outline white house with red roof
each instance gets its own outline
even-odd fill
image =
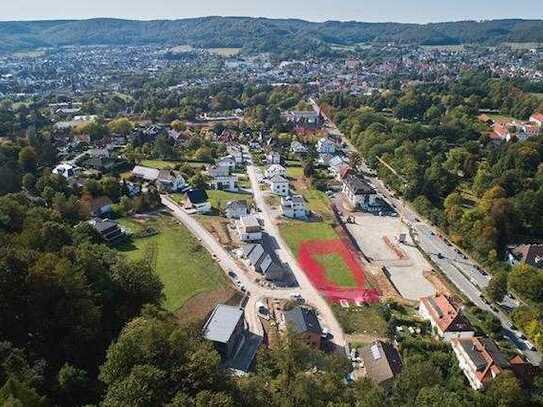
[[[419,312],[422,318],[429,320],[436,333],[448,343],[454,338],[468,338],[474,336],[474,330],[468,320],[461,312],[451,301],[447,296],[440,294],[435,296],[424,297],[420,299]]]
[[[543,113],[542,113],[537,112],[532,115],[531,116],[529,119],[530,122],[535,124],[536,125],[540,128],[542,128],[543,126]]]

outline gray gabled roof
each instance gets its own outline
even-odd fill
[[[229,340],[240,320],[244,318],[243,310],[237,307],[222,304],[218,304],[213,311],[203,329],[203,336],[207,339],[216,342],[223,343],[227,343]]]
[[[265,254],[265,251],[262,245],[258,244],[257,244],[250,253],[248,257],[249,260],[252,265],[256,267],[259,265],[259,262],[264,254]]]
[[[322,334],[322,330],[320,324],[314,311],[310,309],[302,307],[297,307],[285,312],[285,317],[287,324],[293,327],[296,333],[312,332],[313,333]]]
[[[364,180],[353,175],[349,175],[344,179],[344,183],[346,184],[348,188],[352,190],[354,194],[372,194],[376,191]]]
[[[288,183],[288,180],[281,176],[277,174],[270,179],[271,184],[272,183]]]

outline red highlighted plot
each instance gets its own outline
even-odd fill
[[[300,265],[315,287],[331,300],[336,302],[342,299],[370,303],[378,302],[380,296],[378,290],[366,288],[366,282],[364,270],[352,250],[341,240],[315,240],[303,242],[299,249],[298,260]],[[317,258],[325,255],[335,255],[341,258],[347,267],[355,282],[355,287],[342,287],[330,279],[327,274],[327,270],[319,262]]]

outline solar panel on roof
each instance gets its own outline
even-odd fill
[[[375,344],[370,347],[370,349],[371,353],[375,361],[381,358],[381,353],[377,344]]]

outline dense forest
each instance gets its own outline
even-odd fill
[[[452,241],[468,250],[494,274],[486,294],[494,301],[500,301],[508,290],[519,296],[525,304],[513,312],[513,319],[539,346],[543,346],[543,328],[540,321],[543,314],[543,279],[541,272],[526,265],[511,268],[506,261],[506,248],[512,244],[537,242],[543,240],[543,134],[522,142],[516,141],[497,143],[489,138],[490,128],[477,119],[480,109],[499,109],[503,114],[526,120],[533,112],[543,109],[542,100],[523,92],[515,83],[508,80],[492,78],[485,72],[468,72],[460,80],[444,87],[431,85],[389,92],[379,95],[358,98],[337,94],[322,98],[330,112],[361,153],[387,183],[409,200],[416,209],[448,234]]]
[[[341,22],[334,21],[319,23],[290,19],[286,20],[242,17],[206,17],[180,20],[146,21],[134,21],[110,19],[98,19],[74,21],[0,22],[0,50],[7,51],[23,49],[69,45],[189,45],[206,48],[227,47],[242,48],[248,51],[276,52],[283,49],[296,50],[326,51],[332,44],[350,45],[367,42],[436,45],[475,43],[497,44],[503,42],[543,42],[543,22],[539,20],[498,20],[478,22],[472,21],[424,24]]]

